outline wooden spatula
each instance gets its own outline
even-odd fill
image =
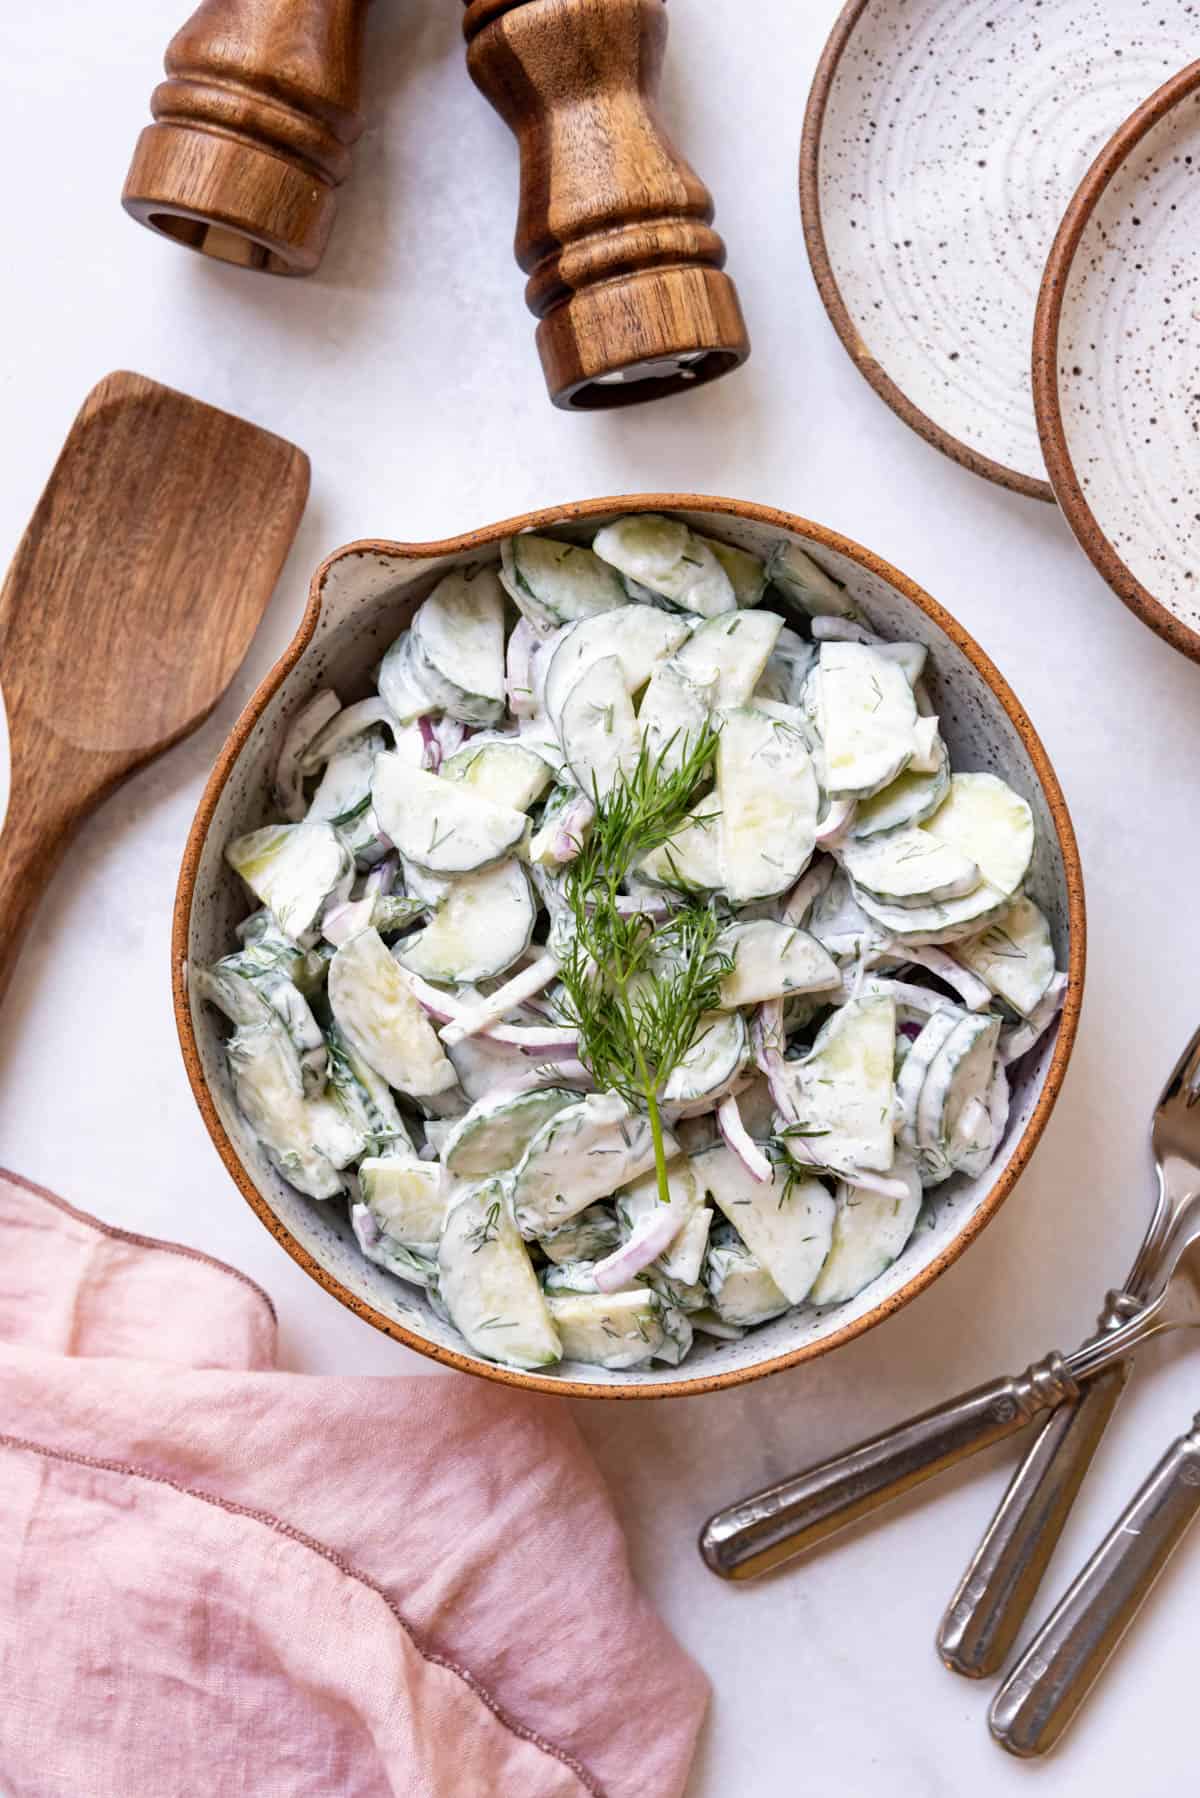
[[[217,703],[244,657],[297,529],[308,492],[309,463],[302,451],[272,434],[138,375],[111,373],[89,394],[74,424],[0,591],[0,685],[7,710],[11,761],[11,794],[0,834],[0,999],[36,904],[78,823],[129,775],[196,728]]]

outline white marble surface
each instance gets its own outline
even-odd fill
[[[1106,1286],[1122,1276],[1149,1209],[1145,1119],[1162,1077],[1200,1013],[1196,922],[1200,853],[1194,771],[1200,762],[1200,671],[1167,649],[1110,596],[1052,509],[984,485],[909,434],[856,375],[827,324],[805,265],[794,173],[804,97],[836,0],[673,3],[666,114],[713,191],[756,347],[742,373],[688,397],[614,416],[565,417],[546,402],[511,250],[516,156],[507,132],[466,80],[451,0],[406,0],[373,8],[366,133],[324,270],[307,283],[254,278],[181,253],[125,220],[117,196],[176,9],[147,0],[101,9],[83,0],[44,0],[10,27],[0,68],[0,138],[8,171],[0,455],[0,552],[8,559],[82,395],[109,368],[130,366],[271,426],[306,447],[315,463],[312,502],[274,602],[236,688],[198,735],[128,786],[84,831],[41,912],[5,1011],[0,1048],[0,1160],[116,1222],[198,1244],[254,1274],[278,1299],[288,1366],[347,1374],[428,1369],[336,1306],[287,1261],[236,1194],[207,1140],[184,1079],[170,1012],[167,943],[177,861],[204,775],[247,693],[295,627],[310,570],[329,547],[362,534],[433,538],[553,500],[658,487],[725,493],[775,503],[838,528],[889,557],[956,612],[1010,677],[1044,737],[1072,804],[1089,881],[1091,956],[1083,1028],[1062,1099],[1033,1167],[981,1241],[933,1289],[887,1326],[817,1365],[703,1401],[579,1407],[579,1420],[612,1482],[638,1571],[717,1689],[689,1798],[747,1798],[833,1790],[847,1798],[1005,1798],[1036,1786],[1059,1793],[1193,1788],[1190,1607],[1200,1578],[1200,1532],[1186,1545],[1096,1700],[1058,1755],[1041,1769],[1006,1760],[984,1728],[986,1694],[943,1673],[930,1647],[935,1621],[1004,1478],[1007,1456],[993,1456],[773,1582],[731,1591],[705,1573],[691,1546],[698,1523],[718,1503],[943,1395],[1086,1331]],[[1190,1413],[1197,1391],[1175,1345],[1148,1354],[1086,1491],[1051,1583],[1057,1586]]]

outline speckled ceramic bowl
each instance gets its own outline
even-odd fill
[[[204,792],[185,850],[174,917],[173,976],[177,1021],[189,1077],[215,1145],[244,1196],[276,1239],[327,1291],[380,1330],[447,1365],[518,1386],[577,1396],[628,1398],[694,1394],[756,1378],[827,1352],[880,1322],[922,1290],[964,1250],[998,1209],[1031,1155],[1061,1087],[1077,1025],[1084,969],[1084,907],[1078,853],[1063,795],[1042,745],[1014,694],[981,650],[951,617],[905,576],[869,552],[816,524],[750,503],[684,495],[648,495],[557,507],[439,543],[358,542],[336,552],[315,573],[307,612],[292,645],[253,697],[231,734]],[[888,1272],[848,1304],[822,1312],[800,1309],[728,1343],[701,1337],[683,1369],[645,1367],[617,1373],[567,1363],[553,1373],[520,1373],[484,1362],[430,1312],[419,1293],[367,1262],[356,1248],[343,1207],[313,1202],[293,1190],[273,1171],[235,1108],[225,1070],[219,1018],[189,997],[187,968],[227,952],[246,906],[243,889],[221,859],[224,843],[267,818],[271,775],[287,720],[318,685],[333,684],[345,698],[368,689],[367,673],[447,567],[495,559],[501,539],[526,527],[585,537],[616,516],[636,511],[670,511],[703,530],[764,555],[784,535],[799,543],[848,588],[867,619],[885,635],[923,641],[931,653],[931,691],[956,767],[996,770],[1025,795],[1033,808],[1039,840],[1029,888],[1051,921],[1060,966],[1069,967],[1070,985],[1058,1031],[1020,1065],[1007,1137],[995,1163],[982,1180],[948,1182],[933,1194],[908,1247]]]

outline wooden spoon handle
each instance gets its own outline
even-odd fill
[[[0,1005],[5,997],[23,942],[41,896],[49,884],[78,825],[91,806],[65,797],[69,783],[55,779],[55,756],[51,753],[39,754],[30,734],[16,717],[12,721],[10,800],[0,835]]]

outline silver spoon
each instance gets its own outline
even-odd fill
[[[995,1673],[1008,1656],[1053,1554],[1071,1508],[1133,1367],[1128,1359],[1093,1380],[1079,1400],[1062,1403],[1039,1432],[1015,1474],[942,1619],[937,1638],[938,1650],[948,1668],[975,1679]],[[1164,1250],[1184,1213],[1200,1192],[1200,1033],[1195,1032],[1158,1100],[1152,1124],[1152,1145],[1158,1179],[1157,1199],[1149,1227],[1123,1290],[1110,1293],[1098,1327],[1109,1332],[1138,1311],[1162,1278]]]
[[[1082,1386],[1129,1356],[1149,1338],[1165,1330],[1200,1324],[1200,1210],[1186,1210],[1164,1253],[1165,1278],[1144,1308],[1106,1335],[1090,1339],[1065,1359],[1055,1351],[1017,1376],[998,1379],[881,1434],[812,1469],[712,1515],[699,1537],[702,1556],[712,1571],[727,1579],[751,1578],[801,1554],[845,1526],[984,1447],[1019,1430],[1041,1412],[1078,1397]]]

